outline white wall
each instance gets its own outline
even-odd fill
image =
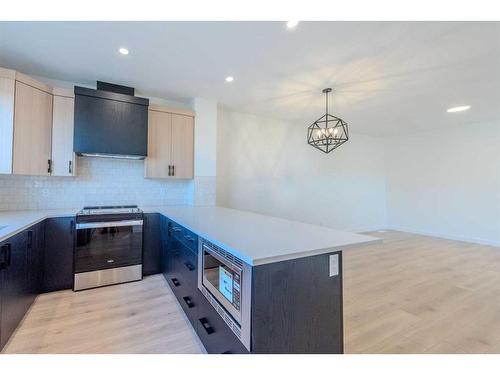
[[[215,101],[202,98],[194,98],[192,104],[193,109],[196,113],[195,124],[195,148],[194,155],[195,167],[193,185],[193,199],[192,204],[199,206],[214,206],[216,202],[216,145],[217,141],[216,137],[217,131],[217,102]]]
[[[475,124],[392,138],[387,140],[386,166],[387,178],[388,226],[395,229],[481,243],[500,245],[500,124]]]
[[[195,98],[193,101],[193,108],[196,113],[195,132],[195,176],[216,176],[216,150],[217,118],[217,102],[215,101],[201,98]]]
[[[248,210],[280,217],[342,229],[357,231],[370,230],[384,228],[386,223],[386,204],[383,143],[381,139],[364,135],[352,134],[349,142],[327,155],[306,144],[306,123],[292,123],[240,113],[220,110],[219,114],[217,138],[217,203],[224,206]]]

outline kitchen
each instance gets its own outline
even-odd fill
[[[86,206],[76,212],[64,208],[62,212],[28,211],[15,220],[11,211],[6,212],[1,245],[3,274],[1,342],[4,347],[38,294],[68,289],[76,291],[141,280],[145,276],[162,273],[185,311],[208,353],[343,353],[342,320],[341,254],[337,249],[380,241],[375,238],[246,212],[216,207],[147,208],[146,213],[136,205],[110,205],[106,206]],[[192,179],[194,171],[194,112],[149,104],[149,99],[134,96],[134,88],[97,81],[95,89],[75,86],[74,91],[51,87],[19,72],[2,68],[1,73],[4,90],[4,109],[10,104],[10,132],[5,132],[5,145],[14,144],[4,173],[49,176],[75,176],[75,167],[84,157],[130,160],[144,160],[144,178]],[[309,287],[293,278],[293,273],[316,274],[324,274]],[[294,335],[289,331],[314,312],[317,322]],[[337,297],[322,311],[313,301],[326,299],[334,289]],[[298,294],[308,296],[309,308],[303,309],[303,298],[295,306],[288,301]],[[268,335],[270,330],[288,339],[270,343]],[[287,293],[272,290],[278,280],[286,285]],[[317,340],[318,334],[326,329],[331,332],[324,340]],[[293,316],[282,316],[284,303],[289,311],[297,310]],[[48,146],[41,149],[37,147],[44,137]],[[282,267],[291,267],[286,278]],[[286,327],[273,328],[269,321]],[[268,298],[276,302],[276,306],[270,304]],[[320,270],[328,264],[329,271]]]
[[[486,79],[500,51],[475,42],[495,39],[499,25],[475,23],[381,23],[259,22],[214,23],[0,22],[0,32],[7,37],[0,44],[0,347],[3,354],[95,353],[322,354],[379,353],[496,353],[500,343],[497,330],[485,331],[496,324],[497,303],[489,303],[498,291],[498,214],[495,210],[496,147],[497,88]],[[370,64],[361,59],[343,68],[344,79],[326,78],[329,52],[311,65],[318,74],[304,90],[291,83],[305,79],[299,67],[287,66],[287,79],[276,78],[267,88],[263,83],[281,70],[273,61],[289,61],[299,44],[316,53],[326,46],[330,34],[347,35],[340,48],[348,59],[353,44],[371,36]],[[411,51],[430,53],[449,44],[449,37],[475,47],[470,61],[457,43],[437,59],[449,68],[446,78],[439,68],[415,64]],[[211,59],[237,36],[246,42],[236,50],[258,56],[255,70],[245,55],[233,57],[231,69]],[[463,98],[474,80],[481,89],[485,110],[478,114],[481,103],[455,102],[448,83],[461,76],[457,90]],[[443,97],[435,115],[445,126],[412,122],[418,112],[409,102],[435,103]],[[470,151],[464,151],[465,139],[450,140],[450,126],[464,126],[452,137],[477,137]],[[389,66],[409,66],[412,73],[391,78]],[[157,46],[169,44],[179,55],[160,56]],[[215,52],[209,52],[193,41],[201,35]],[[193,59],[198,53],[209,67],[201,71]],[[92,40],[96,41],[91,54],[77,52]],[[396,50],[378,62],[374,59],[384,48]],[[428,87],[440,76],[443,80],[436,93]],[[255,26],[268,40],[265,44],[251,32]],[[454,321],[465,330],[458,333],[445,321]],[[462,204],[479,191],[476,205]],[[455,160],[460,160],[468,174],[456,170]],[[444,143],[450,156],[437,158]],[[405,89],[410,81],[416,97]],[[428,84],[411,80],[413,73]],[[361,111],[356,103],[365,103],[366,112]],[[161,63],[150,62],[155,52]],[[400,31],[399,40],[387,40]],[[465,210],[475,210],[472,220]],[[83,36],[72,48],[74,37]],[[436,46],[425,43],[434,37]]]

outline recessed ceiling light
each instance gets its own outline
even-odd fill
[[[471,108],[471,106],[470,105],[466,105],[465,106],[461,106],[453,107],[446,110],[450,113],[457,112],[465,111]]]
[[[229,82],[233,82],[234,81],[234,77],[230,76],[227,76],[225,79],[225,81],[229,83]]]
[[[287,21],[287,28],[291,29],[296,27],[298,25],[299,21]]]
[[[119,52],[124,55],[128,55],[129,54],[129,50],[126,48],[122,48],[124,47],[120,48],[119,47]]]

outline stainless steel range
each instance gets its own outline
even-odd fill
[[[85,207],[76,215],[76,240],[74,262],[74,291],[127,282],[142,280],[143,236],[143,212],[136,206],[95,206],[93,207]]]

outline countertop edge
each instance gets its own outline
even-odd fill
[[[7,230],[8,232],[0,235],[0,242],[3,242],[25,230],[32,226],[33,226],[45,220],[50,218],[67,217],[72,217],[76,216],[76,212],[79,210],[76,210],[73,214],[69,213],[64,213],[58,212],[50,213],[44,212],[40,214],[40,216],[30,221],[27,221],[20,226],[19,225],[11,224],[7,225],[6,228],[3,228],[2,231]],[[25,211],[32,214],[35,211]],[[10,226],[11,227],[15,228],[9,231]],[[15,211],[20,213],[24,211]]]
[[[313,256],[337,252],[342,252],[345,250],[374,244],[383,242],[383,239],[374,237],[375,239],[355,244],[342,245],[337,247],[331,247],[312,250],[307,250],[303,252],[295,253],[288,255],[284,255],[272,257],[261,258],[254,260],[252,266],[257,266],[280,262],[294,259],[298,259]]]

